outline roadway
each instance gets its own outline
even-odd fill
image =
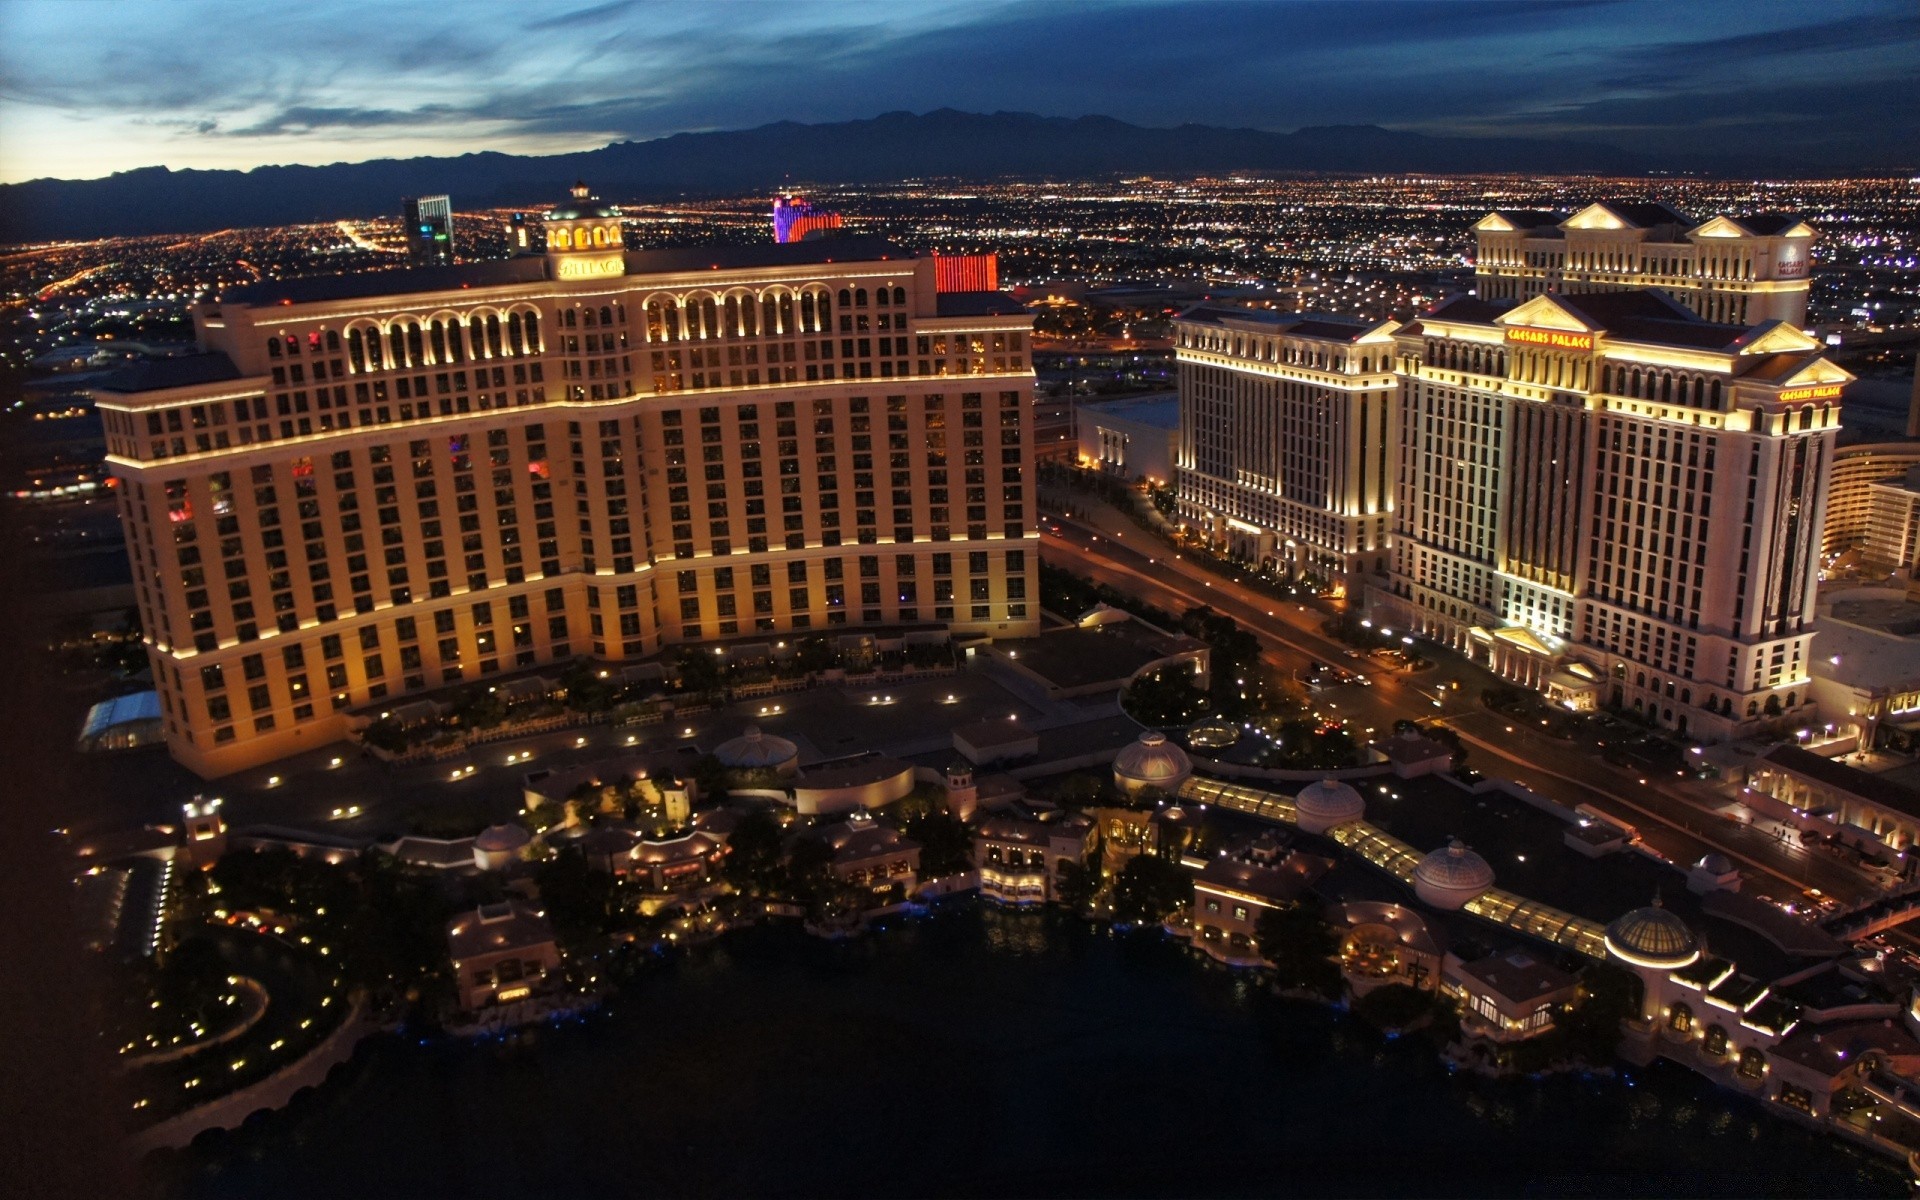
[[[1635,825],[1648,846],[1681,866],[1717,850],[1745,869],[1752,891],[1777,899],[1799,901],[1810,887],[1850,904],[1879,892],[1872,878],[1823,851],[1784,842],[1769,831],[1719,815],[1729,799],[1701,781],[1653,778],[1606,762],[1589,749],[1529,729],[1479,705],[1482,689],[1506,684],[1491,672],[1443,648],[1422,642],[1419,652],[1439,665],[1413,674],[1354,657],[1354,652],[1320,632],[1328,614],[1311,605],[1278,600],[1213,574],[1113,511],[1095,507],[1088,521],[1065,521],[1042,538],[1041,559],[1175,612],[1204,603],[1240,622],[1259,636],[1267,663],[1289,675],[1316,659],[1367,674],[1374,686],[1336,686],[1309,698],[1315,712],[1348,721],[1354,732],[1385,736],[1400,718],[1442,722],[1457,730],[1471,749],[1470,764],[1483,773],[1510,778],[1569,807],[1585,804]]]

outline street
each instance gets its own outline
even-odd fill
[[[1114,512],[1095,505],[1088,520],[1065,521],[1042,539],[1042,560],[1176,612],[1205,603],[1258,634],[1270,664],[1288,676],[1314,659],[1368,674],[1375,686],[1344,685],[1323,690],[1308,700],[1315,712],[1349,720],[1356,735],[1385,736],[1399,719],[1439,721],[1455,729],[1470,748],[1473,769],[1514,780],[1569,807],[1584,804],[1637,826],[1646,845],[1683,867],[1716,850],[1744,869],[1753,892],[1781,900],[1801,900],[1809,887],[1849,904],[1877,893],[1869,876],[1820,850],[1780,842],[1770,833],[1718,814],[1728,799],[1703,781],[1652,778],[1609,764],[1589,749],[1547,736],[1481,706],[1481,691],[1507,681],[1443,648],[1423,643],[1419,651],[1438,665],[1416,673],[1383,668],[1320,632],[1326,613],[1310,604],[1280,601],[1212,574]]]

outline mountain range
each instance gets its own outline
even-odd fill
[[[1368,126],[1312,127],[1286,133],[1196,125],[1152,129],[1101,116],[1057,118],[1010,112],[979,114],[940,110],[826,124],[781,122],[739,131],[688,133],[549,157],[483,153],[310,166],[265,166],[246,171],[143,168],[92,180],[43,179],[0,186],[0,241],[192,232],[246,226],[290,224],[398,213],[401,196],[449,192],[458,206],[539,205],[558,199],[574,178],[587,178],[608,199],[631,202],[694,193],[735,193],[807,183],[872,183],[931,176],[963,178],[1086,178],[1117,174],[1194,175],[1239,172],[1637,174],[1667,166],[1649,156],[1598,143],[1432,136]]]

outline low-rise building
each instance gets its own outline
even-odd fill
[[[862,812],[857,812],[843,822],[822,827],[817,834],[834,852],[829,868],[834,877],[844,883],[880,891],[897,884],[910,890],[919,871],[921,846],[894,828],[876,821]]]
[[[1795,745],[1781,745],[1767,752],[1749,768],[1747,805],[1801,829],[1831,834],[1867,850],[1904,850],[1920,839],[1920,792],[1879,775],[1872,774]]]
[[[1498,1041],[1518,1041],[1544,1034],[1554,1026],[1556,1016],[1574,1004],[1580,991],[1576,976],[1524,953],[1492,955],[1466,963],[1449,955],[1444,968],[1443,990],[1461,1003],[1463,1035]]]
[[[470,1011],[522,999],[556,984],[561,957],[551,925],[543,912],[525,903],[511,900],[482,906],[447,923],[447,941],[462,1009]]]
[[[1057,899],[1060,883],[1068,864],[1084,866],[1093,844],[1097,826],[1090,818],[1076,813],[1049,820],[1005,814],[987,817],[975,832],[973,862],[980,875],[982,896],[1000,903],[1018,906],[1036,905]]]
[[[1382,986],[1399,985],[1427,991],[1438,989],[1446,950],[1445,934],[1408,906],[1399,903],[1363,901],[1335,906],[1328,916],[1341,937],[1340,954],[1343,976],[1355,998]]]
[[[670,836],[641,839],[625,855],[626,874],[647,891],[658,893],[685,893],[694,891],[718,881],[727,850],[722,840],[704,832],[692,831]]]
[[[1083,401],[1075,405],[1074,416],[1079,464],[1131,480],[1144,478],[1156,487],[1171,483],[1178,452],[1180,409],[1178,392],[1104,401]]]
[[[1334,864],[1329,860],[1295,850],[1272,866],[1244,857],[1221,857],[1208,861],[1195,879],[1192,918],[1195,945],[1221,961],[1252,964],[1259,962],[1255,930],[1261,914],[1292,904]]]

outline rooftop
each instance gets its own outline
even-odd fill
[[[141,361],[109,373],[94,386],[95,390],[127,394],[163,390],[238,379],[241,373],[224,353],[207,352]]]
[[[1178,319],[1184,322],[1215,325],[1257,325],[1275,334],[1351,343],[1386,324],[1337,314],[1310,312],[1280,312],[1223,305],[1201,304],[1187,310]]]
[[[1134,619],[1089,627],[1077,627],[1046,632],[1037,636],[994,643],[992,649],[1056,689],[1080,689],[1110,682],[1117,689],[1142,669],[1159,660],[1205,648],[1205,643],[1187,636],[1163,633]]]
[[[546,279],[547,259],[541,255],[525,255],[507,259],[444,266],[307,277],[250,284],[225,291],[222,302],[259,306],[322,302],[366,297],[428,293],[537,282]],[[912,260],[913,253],[879,236],[862,235],[828,240],[744,245],[689,247],[628,251],[625,256],[625,274],[629,276],[889,260]],[[1000,293],[966,293],[954,295],[1000,297]],[[1007,299],[1016,312],[1025,309]]]
[[[1179,427],[1179,398],[1176,392],[1089,403],[1082,403],[1077,406],[1080,414],[1097,419],[1129,421],[1159,429],[1171,431]]]
[[[937,300],[937,317],[948,318],[1027,315],[1029,309],[1007,293],[992,291],[939,293]],[[812,246],[844,244],[841,242],[804,242],[798,244]]]
[[[1233,858],[1216,858],[1209,861],[1196,878],[1195,888],[1247,895],[1274,904],[1292,903],[1333,866],[1331,860],[1294,851],[1277,866],[1267,866]]]
[[[1524,953],[1517,952],[1504,955],[1493,955],[1459,965],[1459,973],[1515,1005],[1528,1004],[1575,986],[1578,980],[1572,974]]]
[[[510,900],[501,903],[482,905],[475,911],[458,915],[448,923],[447,932],[450,955],[457,962],[484,955],[549,943],[554,940],[553,930],[544,913],[522,902]]]
[[[1843,792],[1875,805],[1914,816],[1920,816],[1920,792],[1879,776],[1865,772],[1791,744],[1775,747],[1762,756],[1762,760],[1772,766],[1793,772],[1821,785]]]

